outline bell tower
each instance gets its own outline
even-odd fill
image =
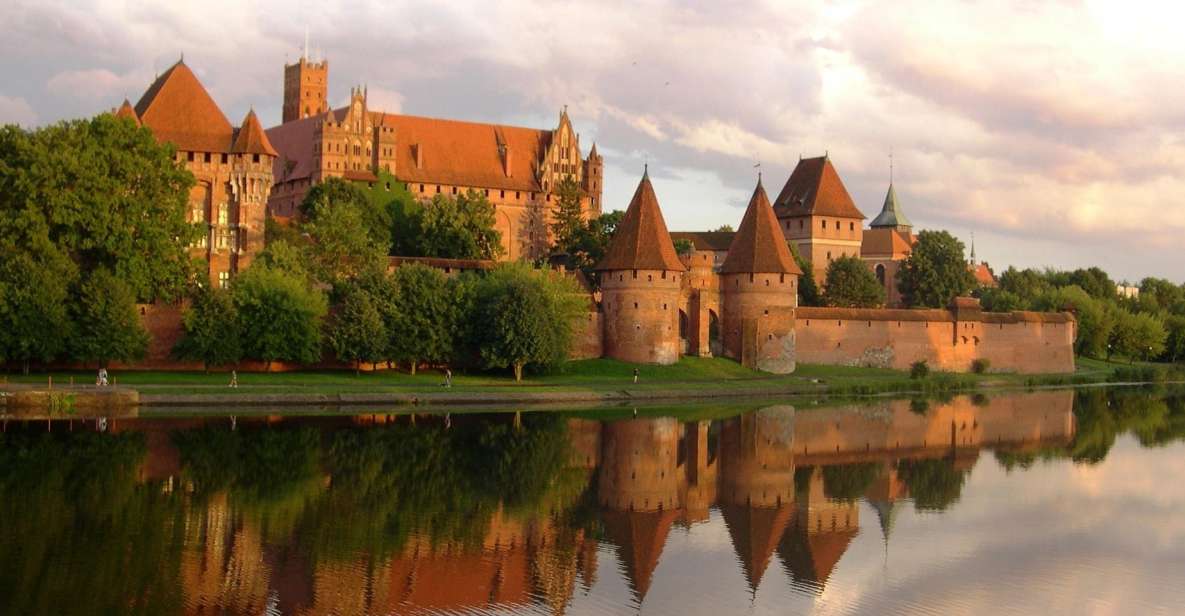
[[[305,52],[298,62],[284,67],[284,96],[282,120],[285,123],[321,114],[329,110],[327,99],[328,73],[328,61],[323,59],[319,62],[311,62]]]

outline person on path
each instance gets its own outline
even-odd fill
[[[445,380],[443,384],[444,388],[451,388],[452,374],[450,368],[446,368],[445,373]]]
[[[98,376],[96,386],[100,386],[103,387],[108,386],[108,374],[106,368],[100,368],[98,372]]]
[[[633,383],[638,383],[639,376],[639,372],[638,368],[635,368],[633,372]]]
[[[238,388],[237,375],[237,371],[232,369],[231,378],[230,382],[228,386],[231,388]]]

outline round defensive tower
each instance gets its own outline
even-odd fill
[[[619,511],[650,511],[678,509],[681,505],[679,501],[679,464],[678,460],[679,424],[675,418],[665,418],[624,420],[605,423],[602,433],[602,448],[598,487],[599,500],[602,506]]]
[[[678,316],[682,278],[686,268],[678,259],[647,172],[645,172],[602,261],[598,266],[602,296],[604,356],[633,363],[672,364],[678,361],[680,353]]]
[[[743,219],[720,270],[723,301],[723,354],[751,368],[774,373],[791,373],[795,367],[794,326],[798,279],[802,272],[793,259],[770,202],[759,178],[758,182]]]

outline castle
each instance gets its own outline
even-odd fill
[[[349,105],[336,110],[328,106],[329,61],[311,62],[303,55],[297,63],[285,66],[283,123],[266,131],[278,154],[274,161],[275,186],[267,203],[270,214],[280,220],[292,218],[310,187],[332,176],[373,184],[378,181],[377,171],[391,174],[419,199],[429,200],[437,195],[454,196],[475,189],[494,204],[505,260],[546,258],[551,243],[549,234],[553,205],[562,182],[573,181],[583,190],[582,207],[587,217],[600,216],[603,184],[603,161],[594,144],[585,158],[565,107],[559,114],[556,128],[547,130],[386,113],[369,108],[366,88],[351,88]]]

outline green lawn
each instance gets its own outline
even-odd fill
[[[727,388],[777,389],[783,393],[865,394],[912,391],[947,391],[989,386],[1055,385],[1105,381],[1134,367],[1130,364],[1079,358],[1077,371],[1070,375],[965,374],[935,373],[923,380],[910,379],[907,372],[887,369],[801,364],[793,375],[772,375],[750,370],[729,359],[685,357],[671,366],[635,365],[608,359],[572,361],[551,374],[528,374],[522,383],[515,383],[507,371],[454,374],[452,393],[488,393],[500,391],[602,391],[707,390]],[[413,375],[400,371],[388,370],[355,374],[348,370],[327,370],[275,373],[239,373],[239,389],[228,389],[229,372],[194,372],[115,370],[110,375],[119,385],[137,388],[143,393],[193,394],[358,393],[421,393],[442,391],[443,374],[433,369]],[[10,374],[3,378],[12,383],[44,385],[52,373],[55,387],[66,387],[72,377],[78,385],[90,385],[94,379],[93,371],[56,371],[28,375]],[[632,381],[635,367],[639,374],[638,384]]]

